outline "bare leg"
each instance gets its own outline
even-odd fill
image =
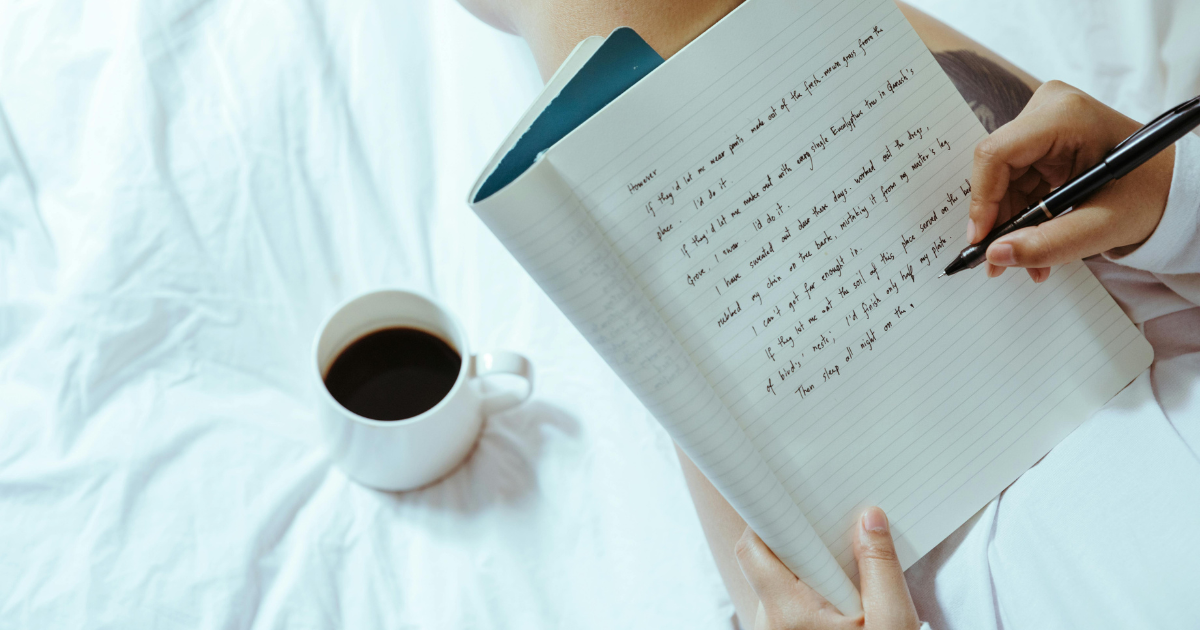
[[[716,564],[733,602],[740,622],[744,628],[753,628],[754,615],[758,605],[758,598],[742,574],[734,553],[734,545],[748,525],[681,449],[677,445],[676,449],[684,476],[695,505],[703,530]]]

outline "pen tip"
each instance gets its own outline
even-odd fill
[[[947,275],[945,271],[943,271],[936,277],[939,278],[943,277]]]

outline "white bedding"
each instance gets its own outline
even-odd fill
[[[479,24],[449,0],[299,2],[211,0],[28,3],[0,1],[0,628],[730,628],[730,611],[666,436],[466,207],[463,200],[474,175],[541,86],[523,43]],[[394,496],[357,487],[326,462],[318,438],[309,350],[318,323],[340,300],[380,285],[431,292],[457,312],[476,346],[515,349],[534,360],[538,381],[534,402],[489,420],[475,456],[445,482],[419,492]],[[921,4],[1043,77],[1067,78],[1142,118],[1200,88],[1199,45],[1163,16],[1190,0],[1151,4],[1021,1],[1022,11],[929,0]],[[1104,30],[1055,28],[1063,41],[1035,38],[1043,49],[1015,48],[1010,38],[1030,24],[1062,19],[1068,8],[1085,11]]]

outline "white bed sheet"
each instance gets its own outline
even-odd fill
[[[541,86],[523,43],[477,23],[449,0],[311,2],[199,0],[22,3],[0,1],[0,628],[730,628],[730,611],[666,436],[462,202],[473,176]],[[351,483],[325,460],[316,429],[308,350],[318,322],[341,300],[380,285],[429,291],[457,311],[476,346],[516,349],[534,360],[539,384],[533,403],[491,419],[469,464],[437,486],[403,496],[369,491]],[[1063,40],[1040,50],[1015,49],[1007,37],[1086,2],[1015,2],[1021,10],[929,0],[919,3],[1041,76],[1066,78],[1143,117],[1196,87],[1195,45],[1160,21],[1161,11],[1188,0],[1141,5],[1096,1],[1144,27],[1098,71],[1084,55],[1053,56],[1092,41],[1095,32],[1053,29]],[[1167,49],[1193,64],[1157,62]]]
[[[728,609],[667,437],[466,207],[463,199],[477,171],[541,87],[524,43],[488,29],[449,0],[299,2],[3,2],[0,15],[0,628],[728,628]],[[309,344],[321,319],[343,299],[379,286],[408,286],[437,296],[459,315],[477,348],[510,348],[528,354],[537,368],[538,392],[532,404],[491,419],[471,463],[435,488],[400,496],[370,491],[347,481],[323,456],[315,423]]]
[[[1159,276],[1104,261],[1090,261],[1089,266],[1145,332],[1156,352],[1153,366],[970,521],[906,572],[920,615],[936,628],[1196,628],[1200,615],[1195,568],[1200,561],[1200,541],[1191,534],[1200,519],[1200,316],[1194,276]],[[1057,78],[1072,83],[1136,119],[1147,120],[1167,108],[1200,92],[1200,3],[1184,0],[1125,2],[1117,0],[1016,0],[1000,3],[923,0],[921,6],[1043,79]],[[1195,212],[1197,200],[1181,201],[1184,211]]]

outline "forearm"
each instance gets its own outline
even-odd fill
[[[746,528],[746,523],[681,449],[676,448],[684,476],[705,535],[719,572],[728,591],[743,628],[749,629],[754,627],[754,615],[758,605],[758,600],[753,590],[741,572],[735,557],[734,546]]]
[[[1018,115],[1032,96],[1040,82],[983,46],[924,13],[898,0],[897,5],[989,133]]]

